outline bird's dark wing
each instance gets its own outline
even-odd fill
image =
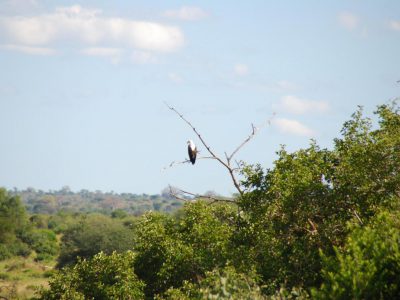
[[[197,151],[196,149],[193,150],[190,146],[189,144],[188,149],[189,158],[192,164],[194,164],[196,159]]]

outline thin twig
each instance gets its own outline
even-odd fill
[[[362,220],[355,209],[352,210],[354,211],[352,211],[354,215],[357,219],[359,221],[360,225],[363,225],[363,221]]]
[[[170,190],[170,195],[176,199],[179,200],[186,202],[190,200],[188,199],[186,199],[181,197],[176,194],[177,193],[172,192],[171,187]]]
[[[273,113],[271,117],[264,123],[257,127],[254,126],[254,124],[251,124],[252,130],[251,134],[235,149],[229,157],[227,157],[227,160],[230,161],[237,152],[247,143],[256,135],[259,130],[267,125],[270,125],[272,120],[275,116],[275,113]]]
[[[186,159],[182,161],[172,161],[169,165],[162,168],[162,172],[163,171],[176,165],[190,163],[192,162],[188,159]],[[197,157],[196,160],[203,159],[215,159],[215,158],[211,156],[206,156],[208,157]]]

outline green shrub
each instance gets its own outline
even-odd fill
[[[176,218],[158,213],[149,213],[142,217],[135,228],[136,236],[134,249],[138,254],[135,264],[135,269],[138,275],[146,284],[146,297],[152,297],[156,294],[162,293],[170,287],[180,287],[185,280],[194,281],[216,267],[225,265],[229,256],[229,241],[233,228],[231,221],[235,214],[231,207],[224,205],[210,205],[205,202],[198,202],[187,204],[180,215]]]
[[[0,273],[0,280],[8,280],[10,277],[10,275],[6,273]]]
[[[33,230],[25,231],[22,235],[21,233],[21,237],[37,254],[36,260],[45,260],[49,259],[59,253],[59,248],[57,240],[56,235],[52,230],[46,229],[31,229]]]
[[[319,290],[313,289],[313,296],[317,299],[398,299],[400,296],[400,212],[394,213],[381,213],[373,220],[372,224],[362,227],[355,227],[349,236],[343,249],[336,249],[336,255],[332,257],[323,256],[324,260],[324,267],[322,271],[324,282]]]
[[[0,261],[3,260],[4,260],[11,257],[12,255],[12,254],[6,244],[1,244],[0,242]]]
[[[12,245],[11,246],[12,252],[16,255],[26,257],[28,257],[31,253],[32,252],[29,246],[25,243],[18,241]]]
[[[133,248],[134,242],[133,231],[122,224],[120,219],[113,219],[107,216],[97,214],[93,214],[84,217],[80,222],[71,226],[65,231],[61,241],[61,248],[60,255],[58,259],[58,267],[74,264],[77,260],[77,257],[86,258],[90,258],[101,251],[107,254],[110,254],[114,251],[121,253]]]
[[[239,273],[232,267],[229,266],[221,269],[217,268],[212,271],[206,272],[205,277],[196,284],[185,281],[181,288],[171,288],[158,298],[162,299],[177,300],[186,299],[184,300],[195,299],[199,300],[204,299],[235,299],[262,300],[267,299],[266,296],[262,295],[261,290],[256,281],[256,276],[254,272],[247,274]]]
[[[134,272],[133,263],[135,257],[133,252],[129,251],[123,254],[119,254],[115,252],[110,255],[102,253],[96,255],[91,259],[87,259],[79,260],[75,266],[71,267],[67,267],[56,273],[49,282],[49,290],[41,289],[38,293],[38,299],[46,300],[59,299],[94,299],[98,300],[115,299],[143,299],[143,289],[144,285],[137,277]]]

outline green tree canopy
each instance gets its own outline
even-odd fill
[[[45,300],[74,299],[94,299],[98,300],[119,299],[123,300],[144,299],[143,288],[144,284],[138,279],[134,272],[133,267],[134,256],[133,252],[129,251],[121,255],[115,252],[108,256],[102,252],[96,255],[91,259],[87,259],[79,260],[75,266],[66,268],[59,272],[49,281],[49,289],[43,289],[39,291],[39,295],[37,299]]]
[[[61,267],[68,264],[72,264],[76,262],[78,257],[85,258],[89,258],[102,251],[107,254],[111,254],[114,250],[120,253],[133,248],[133,231],[122,224],[120,220],[115,219],[99,214],[92,214],[83,217],[78,223],[72,225],[65,231],[61,241],[61,252],[58,261],[58,266]]]

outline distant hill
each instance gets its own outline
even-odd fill
[[[27,210],[32,213],[53,214],[59,211],[80,212],[98,212],[108,214],[116,210],[122,210],[134,215],[140,215],[147,211],[173,212],[182,206],[184,201],[176,199],[167,193],[166,190],[159,194],[150,195],[146,194],[119,193],[109,192],[81,190],[78,192],[71,191],[69,187],[64,187],[57,191],[51,190],[47,192],[30,188],[23,190],[14,189],[9,191],[10,194],[20,196],[22,201],[26,206]]]

